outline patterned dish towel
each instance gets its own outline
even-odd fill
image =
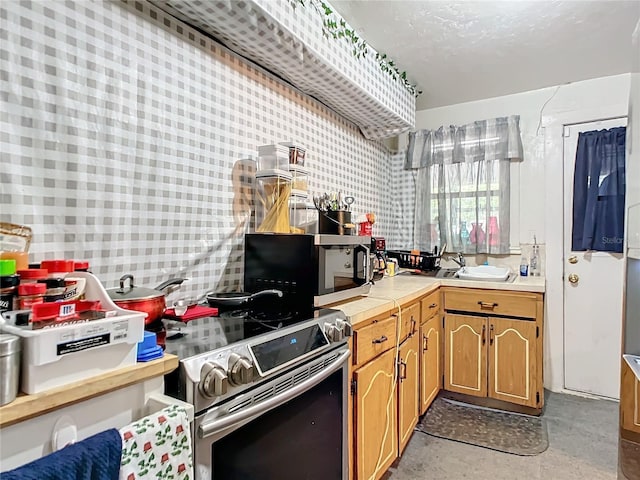
[[[143,418],[121,429],[120,433],[122,440],[122,452],[120,472],[120,480],[166,479],[177,480],[193,480],[192,448],[189,422],[186,411],[178,405],[173,405],[158,412]]]

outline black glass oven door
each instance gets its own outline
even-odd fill
[[[343,473],[343,415],[347,415],[343,410],[343,371],[339,370],[319,384],[295,398],[257,418],[214,443],[211,447],[213,480],[341,480]]]

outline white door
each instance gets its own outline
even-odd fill
[[[574,167],[578,136],[579,132],[613,128],[626,125],[626,118],[578,124],[565,127],[564,151],[564,376],[566,389],[612,398],[619,398],[622,313],[623,273],[623,254],[604,252],[576,252],[571,250],[573,190]]]

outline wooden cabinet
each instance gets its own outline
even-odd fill
[[[419,350],[420,344],[418,335],[413,335],[406,339],[400,347],[399,355],[398,376],[398,397],[399,455],[401,454],[408,443],[412,433],[418,421],[419,411]]]
[[[436,314],[421,325],[420,332],[420,340],[421,344],[420,357],[420,415],[424,414],[437,395],[442,386],[442,357],[441,353],[442,335],[442,321],[440,316]]]
[[[441,290],[437,290],[429,294],[421,300],[420,350],[420,415],[424,414],[439,392],[442,387],[443,358],[442,351],[443,333],[441,311]]]
[[[417,335],[420,323],[420,303],[418,302],[402,309],[400,332],[400,342],[402,342],[410,335]]]
[[[353,363],[357,365],[361,365],[376,357],[378,355],[395,346],[397,316],[393,316],[388,318],[376,321],[368,326],[354,330],[354,342]]]
[[[462,315],[448,314],[445,318],[445,374],[444,389],[451,391],[476,396],[485,397],[487,393],[486,371],[487,367],[486,334],[486,318]]]
[[[536,366],[536,327],[535,322],[518,320],[498,319],[490,317],[488,321],[489,349],[488,397],[532,407],[536,407],[536,386],[534,381],[537,377]]]
[[[640,434],[640,382],[626,361],[622,359],[621,389],[620,396],[620,422],[623,429]]]
[[[434,316],[440,314],[441,298],[441,293],[440,288],[425,297],[421,302],[421,324],[428,320]]]
[[[355,426],[355,446],[354,450],[356,467],[355,478],[363,480],[377,479],[381,477],[397,456],[397,407],[395,349],[391,349],[357,370],[353,373],[356,388],[354,412]]]
[[[542,330],[543,302],[542,295],[525,292],[490,291],[470,289],[447,289],[444,294],[445,318],[444,348],[445,364],[444,390],[477,397],[488,397],[493,399],[536,409],[541,409],[543,404],[542,385]]]
[[[374,319],[368,324],[355,328],[353,342],[352,396],[353,400],[353,430],[354,478],[361,480],[378,480],[406,447],[418,421],[420,404],[420,338],[419,334],[421,306],[420,301],[403,307],[399,314]]]

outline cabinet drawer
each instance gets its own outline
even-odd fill
[[[355,330],[354,335],[354,364],[359,365],[363,364],[387,350],[394,347],[396,342],[396,317],[394,316],[387,319],[379,321],[365,327]]]
[[[410,334],[416,333],[419,327],[420,323],[420,301],[402,309],[402,322],[400,328],[400,342],[404,341]]]
[[[441,302],[441,294],[439,289],[426,296],[421,302],[421,324],[425,322],[434,316],[439,313]]]
[[[530,293],[516,292],[503,292],[492,290],[449,290],[445,292],[445,309],[448,311],[460,311],[489,314],[531,318],[536,318],[536,296]]]

